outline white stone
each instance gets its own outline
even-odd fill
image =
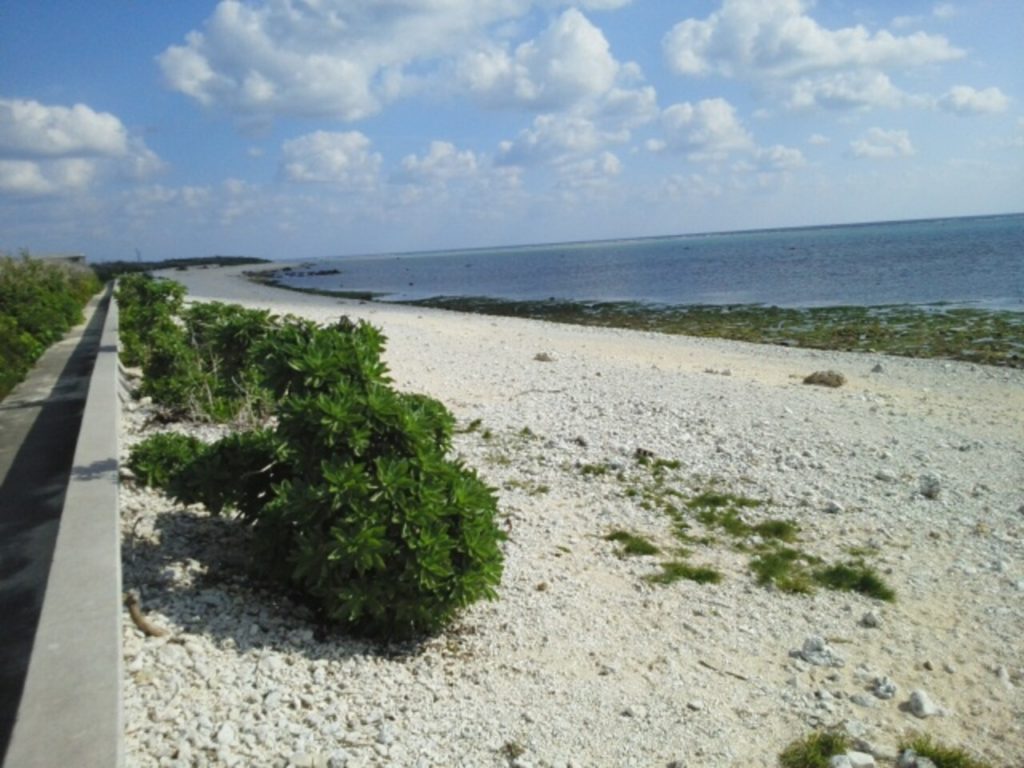
[[[940,710],[932,700],[927,692],[920,689],[911,692],[908,704],[911,713],[920,718],[926,718],[940,714]]]

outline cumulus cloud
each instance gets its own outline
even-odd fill
[[[770,147],[760,148],[755,152],[755,158],[762,168],[769,170],[785,171],[794,170],[805,165],[805,159],[799,149],[778,145],[774,145]]]
[[[851,142],[850,146],[853,155],[860,158],[881,159],[900,157],[915,154],[907,130],[886,130],[875,127],[870,129],[861,137]]]
[[[281,175],[288,181],[304,183],[308,182],[329,183],[351,188],[366,188],[376,186],[382,156],[371,151],[371,141],[359,131],[341,132],[316,131],[284,142],[282,149]]]
[[[1009,105],[1009,99],[999,88],[993,87],[977,90],[969,86],[958,85],[953,87],[937,101],[937,106],[941,109],[961,115],[991,114],[1005,111]]]
[[[428,184],[443,183],[456,179],[474,177],[480,169],[480,163],[476,155],[470,150],[459,151],[453,143],[442,141],[432,141],[427,153],[421,157],[411,154],[402,159],[402,172],[399,179]]]
[[[535,39],[521,44],[512,53],[498,45],[466,55],[458,66],[458,77],[472,93],[485,102],[500,106],[523,106],[540,109],[571,106],[587,98],[593,99],[609,92],[615,85],[621,66],[611,54],[608,42],[601,31],[576,9],[569,8]]]
[[[0,99],[0,190],[8,194],[23,195],[45,195],[86,190],[102,174],[114,174],[134,178],[148,176],[162,167],[162,161],[139,139],[131,136],[118,118],[110,113],[98,112],[83,104],[71,106],[45,105],[35,101]]]
[[[120,120],[112,114],[97,112],[82,103],[72,107],[48,106],[35,101],[0,99],[0,154],[5,156],[44,157],[121,155],[128,150],[128,135]]]
[[[456,71],[455,81],[482,99],[544,109],[611,88],[619,69],[601,32],[576,8],[566,9],[542,35],[509,51],[489,38],[492,25],[524,16],[535,5],[529,0],[434,0],[427,2],[364,0],[221,0],[200,30],[191,30],[182,44],[169,47],[157,58],[168,86],[206,106],[220,108],[245,121],[266,122],[280,115],[322,117],[353,121],[374,114],[390,101],[418,90],[439,85],[440,73]],[[573,4],[582,8],[607,9],[623,6],[626,0],[583,0]]]
[[[792,85],[788,103],[789,107],[797,109],[816,107],[835,109],[882,107],[897,107],[912,100],[894,85],[886,74],[873,71],[859,71],[857,72],[843,72],[817,78],[801,78]]]
[[[663,50],[670,67],[679,74],[690,76],[716,75],[753,81],[768,89],[783,90],[787,105],[793,108],[823,107],[836,108],[894,107],[921,101],[901,92],[886,73],[963,58],[966,52],[951,45],[945,37],[919,32],[900,36],[885,30],[872,32],[860,25],[835,29],[825,28],[809,15],[811,0],[724,0],[721,9],[704,19],[687,19],[674,26],[663,40]]]
[[[622,163],[615,154],[606,151],[594,156],[573,160],[563,164],[558,167],[559,180],[558,185],[561,189],[569,191],[597,191],[607,188],[610,181],[622,172]]]
[[[732,104],[721,98],[701,100],[694,104],[687,102],[675,104],[664,110],[661,120],[664,138],[647,141],[647,148],[653,152],[668,151],[683,152],[692,162],[717,162],[732,157],[739,158],[735,168],[750,170],[757,168],[766,171],[788,171],[804,166],[805,160],[799,149],[778,145],[767,147],[759,146],[752,135],[743,125]]]
[[[719,159],[733,152],[742,151],[751,151],[756,147],[753,138],[740,122],[732,105],[723,98],[701,100],[695,104],[684,102],[670,106],[663,112],[662,121],[665,137],[665,146],[670,149],[687,151],[692,159]]]
[[[624,130],[610,132],[602,129],[595,121],[581,115],[567,114],[547,114],[536,116],[530,128],[523,130],[514,140],[500,142],[498,160],[505,164],[530,166],[550,161],[560,161],[570,156],[578,156],[599,151],[607,145],[628,140],[629,132]]]
[[[703,20],[689,19],[676,25],[664,39],[664,49],[670,65],[680,74],[697,75],[716,73],[726,76],[789,77],[824,71],[856,67],[916,66],[960,58],[964,52],[952,46],[944,37],[919,33],[899,37],[884,30],[872,33],[860,25],[830,31],[805,13],[812,5],[806,0],[724,0],[721,10]]]

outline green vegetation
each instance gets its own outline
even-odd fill
[[[722,580],[722,574],[713,568],[702,566],[694,566],[682,560],[674,560],[661,563],[662,571],[647,577],[648,582],[663,585],[673,583],[680,580],[690,580],[701,584],[718,583]]]
[[[599,303],[556,301],[514,301],[469,297],[444,297],[417,301],[412,304],[468,312],[539,319],[573,324],[630,328],[658,332],[811,348],[877,352],[908,357],[953,359],[1013,367],[1024,367],[1024,313],[957,308],[940,305],[927,306],[832,307],[795,309],[750,305],[716,306],[665,306],[634,303]]]
[[[128,466],[142,485],[166,488],[189,467],[193,464],[204,451],[205,445],[195,437],[175,433],[167,432],[156,434],[134,447],[129,458]]]
[[[844,754],[849,749],[849,740],[843,733],[832,731],[818,731],[801,740],[795,741],[788,745],[779,755],[779,765],[783,768],[828,768],[830,758],[836,755]]]
[[[172,415],[185,418],[204,418],[222,422],[235,419],[255,423],[268,414],[272,406],[270,394],[262,384],[257,356],[262,354],[261,343],[280,327],[280,320],[268,312],[214,302],[184,307],[184,287],[172,281],[155,279],[148,274],[140,273],[120,278],[116,296],[122,308],[120,331],[123,362],[141,366],[145,377],[139,394],[150,397]]]
[[[881,600],[891,602],[895,600],[895,593],[881,578],[874,569],[861,562],[851,562],[843,564],[838,564],[815,570],[814,577],[817,582],[830,589],[837,590],[852,591]]]
[[[647,539],[643,537],[624,530],[615,530],[604,536],[605,540],[621,543],[620,554],[627,555],[644,556],[657,554],[660,552],[659,548]]]
[[[936,768],[993,768],[990,764],[972,757],[964,750],[959,748],[953,748],[940,744],[927,735],[918,735],[908,741],[902,742],[900,746],[901,750],[912,749],[918,756],[928,758],[935,764]]]
[[[241,431],[210,445],[157,434],[134,448],[130,464],[143,482],[155,483],[184,503],[202,502],[213,512],[236,510],[241,523],[253,527],[256,568],[301,593],[325,618],[356,633],[385,638],[406,638],[439,631],[465,606],[481,598],[493,598],[501,576],[502,558],[494,492],[470,469],[448,456],[455,419],[438,400],[394,390],[381,357],[385,338],[375,327],[343,319],[328,328],[292,318],[280,319],[229,305],[201,305],[178,314],[180,290],[133,276],[120,293],[129,319],[150,311],[133,305],[157,293],[166,297],[147,329],[132,326],[145,375],[143,387],[175,412],[188,414],[196,402],[200,413],[216,415],[217,403],[248,402],[257,394],[275,418],[264,427]],[[182,364],[168,362],[168,348],[180,352]],[[208,398],[196,398],[197,386]]]
[[[842,564],[828,565],[820,558],[797,549],[800,528],[794,521],[770,517],[758,519],[770,502],[726,491],[714,480],[703,480],[703,490],[682,492],[675,484],[683,479],[679,476],[680,462],[658,458],[648,450],[637,450],[635,469],[618,471],[616,478],[623,486],[622,494],[644,509],[661,512],[670,520],[673,536],[685,547],[676,550],[674,560],[661,563],[661,571],[647,578],[651,583],[669,584],[684,578],[704,583],[717,583],[723,575],[713,568],[692,565],[685,560],[695,549],[720,544],[716,535],[725,534],[725,546],[736,552],[750,552],[749,568],[757,583],[791,593],[810,594],[818,587],[857,592],[873,598],[889,601],[895,600],[895,593],[861,557]],[[605,475],[611,471],[607,463],[581,465],[577,470],[586,476]],[[624,542],[633,534],[616,530],[606,539]]]
[[[0,399],[6,396],[22,379],[42,353],[82,319],[82,309],[88,301],[102,286],[94,273],[88,268],[63,262],[35,260],[26,252],[19,257],[0,256]]]
[[[808,594],[814,591],[814,581],[808,567],[812,564],[819,561],[798,550],[787,547],[781,547],[759,555],[750,562],[750,567],[755,576],[757,583],[763,585],[772,585],[785,592],[800,594]]]

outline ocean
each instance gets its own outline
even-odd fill
[[[563,300],[583,302],[631,302],[670,306],[755,304],[800,308],[814,307],[948,304],[975,308],[1024,312],[1024,214],[794,228],[619,240],[335,258],[277,274],[278,280],[289,287],[342,292],[372,292],[385,301],[406,301],[442,297],[480,297],[511,300]]]

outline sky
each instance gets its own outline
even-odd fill
[[[1024,4],[1018,0],[931,2],[875,0],[285,0],[0,0],[0,252],[83,252],[92,260],[242,255],[286,259],[1024,211]]]

